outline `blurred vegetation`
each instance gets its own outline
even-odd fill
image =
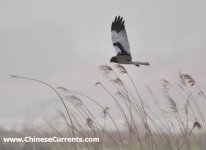
[[[204,93],[193,78],[188,74],[179,73],[178,83],[173,84],[163,78],[161,82],[162,86],[162,93],[160,97],[156,96],[150,87],[148,91],[155,104],[152,107],[146,104],[142,95],[138,90],[134,81],[126,69],[121,65],[116,65],[113,67],[103,65],[98,68],[106,79],[107,84],[98,81],[95,85],[99,87],[104,93],[109,95],[111,99],[115,104],[117,110],[122,119],[125,124],[125,130],[121,129],[118,124],[119,123],[110,111],[110,106],[104,107],[96,100],[84,94],[61,87],[54,87],[49,84],[39,80],[31,78],[11,75],[12,78],[30,80],[44,85],[50,88],[58,97],[62,106],[61,108],[56,108],[58,114],[66,127],[65,131],[60,130],[51,122],[46,122],[48,126],[53,131],[49,133],[44,132],[40,133],[33,130],[30,134],[42,137],[49,137],[53,136],[62,137],[96,137],[100,138],[100,143],[19,143],[5,143],[1,142],[1,149],[6,150],[14,149],[17,150],[34,150],[71,149],[87,149],[104,150],[108,149],[115,150],[124,150],[122,149],[138,150],[206,150],[206,140],[205,115],[203,110],[206,103],[206,98]],[[21,137],[25,136],[29,132],[14,132],[2,130],[0,135],[3,137],[10,137],[14,136]],[[100,121],[96,116],[92,110],[84,103],[89,101],[97,108],[104,118]],[[167,104],[168,107],[159,103],[159,99],[164,100]],[[113,129],[107,126],[107,122],[112,122]],[[158,109],[158,113],[152,109]],[[106,85],[110,83],[110,87]]]

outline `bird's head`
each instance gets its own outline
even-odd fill
[[[112,62],[117,63],[117,58],[116,57],[112,57],[110,60],[110,64]]]

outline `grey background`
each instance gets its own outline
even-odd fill
[[[121,0],[38,0],[0,0],[0,119],[0,126],[6,128],[21,126],[26,122],[28,123],[41,121],[42,118],[46,118],[54,115],[57,98],[48,88],[32,82],[21,80],[14,80],[9,77],[10,74],[18,75],[36,78],[49,83],[54,86],[63,86],[67,88],[81,92],[95,98],[104,106],[109,106],[113,104],[102,90],[94,86],[95,82],[104,80],[98,70],[98,66],[104,64],[109,64],[109,59],[116,54],[112,46],[110,29],[111,23],[116,15],[120,15],[124,17],[133,59],[145,61],[149,61],[152,66],[139,68],[132,66],[126,67],[135,81],[135,82],[142,93],[146,93],[146,87],[149,86],[156,90],[160,90],[159,81],[163,78],[176,82],[178,79],[178,71],[180,70],[193,76],[203,90],[206,88],[205,72],[206,40],[206,1],[202,0],[174,0],[170,1],[160,0],[131,0],[127,1]],[[95,107],[89,106],[95,111]]]

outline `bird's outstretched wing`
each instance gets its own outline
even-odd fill
[[[116,16],[114,21],[112,23],[111,27],[112,39],[113,45],[116,51],[117,51],[117,55],[130,55],[130,48],[127,36],[125,27],[123,18],[119,16],[118,17]]]

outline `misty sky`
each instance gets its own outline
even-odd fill
[[[105,93],[100,89],[93,85],[98,81],[104,80],[98,70],[98,65],[109,64],[110,59],[115,53],[112,45],[110,29],[111,23],[116,15],[120,15],[124,17],[132,55],[134,59],[141,61],[149,61],[151,65],[147,67],[126,66],[134,80],[140,90],[145,91],[147,85],[155,89],[159,88],[159,81],[163,78],[176,82],[178,79],[178,74],[179,70],[194,77],[204,92],[206,88],[206,82],[205,78],[206,72],[206,0],[174,0],[170,1],[160,0],[71,0],[0,0],[0,118],[0,127],[12,126],[30,120],[41,118],[49,117],[46,111],[52,111],[58,100],[55,94],[49,89],[36,83],[28,81],[11,79],[8,75],[12,74],[35,78],[46,82],[56,87],[63,86],[69,89],[78,91],[98,99],[101,104],[105,106],[112,105],[110,100],[105,98]]]

